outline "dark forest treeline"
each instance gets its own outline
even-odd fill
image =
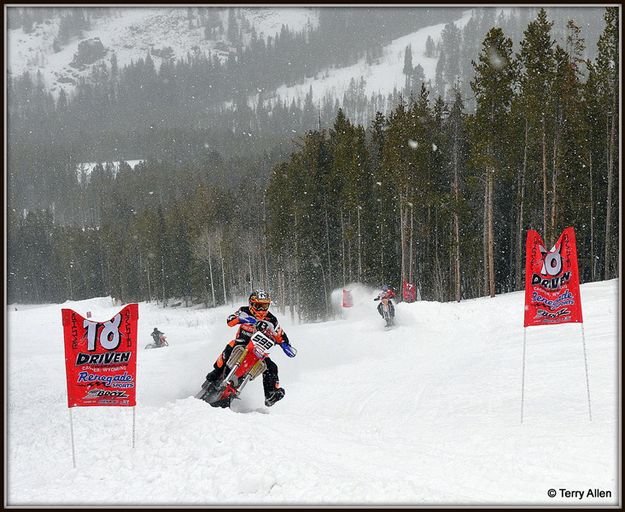
[[[268,154],[260,166],[242,164],[238,186],[213,178],[228,171],[228,163],[208,147],[181,163],[163,158],[150,158],[133,170],[123,165],[116,174],[110,166],[98,166],[87,181],[76,182],[72,168],[58,170],[67,174],[68,189],[56,200],[83,222],[78,226],[56,224],[51,211],[9,211],[9,301],[46,302],[111,294],[125,301],[182,299],[213,305],[225,302],[257,285],[270,288],[280,305],[289,305],[310,320],[330,314],[329,293],[353,280],[374,285],[387,282],[398,286],[403,278],[418,284],[423,299],[451,301],[522,289],[525,230],[536,228],[551,245],[565,226],[576,228],[582,281],[614,278],[618,273],[619,64],[618,9],[608,7],[595,61],[583,60],[584,43],[574,22],[569,24],[565,46],[556,44],[544,10],[528,24],[517,52],[501,28],[489,30],[473,63],[472,91],[476,110],[468,112],[459,89],[445,101],[422,85],[387,114],[379,112],[367,128],[350,120],[340,108],[329,129],[310,130],[295,141],[290,158],[277,164]]]

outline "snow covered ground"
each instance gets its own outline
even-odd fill
[[[273,351],[287,396],[272,408],[264,407],[260,378],[249,385],[234,410],[214,409],[193,397],[216,356],[233,334],[224,321],[232,306],[209,309],[162,308],[154,304],[140,303],[139,347],[148,343],[154,325],[167,334],[170,347],[139,351],[135,446],[132,450],[132,408],[73,408],[77,469],[73,469],[60,308],[70,307],[97,320],[109,320],[118,310],[107,297],[55,305],[11,305],[7,307],[6,470],[5,504],[26,506],[219,505],[498,505],[595,506],[620,504],[619,280],[582,285],[592,422],[589,418],[581,325],[534,327],[527,330],[524,422],[520,422],[523,343],[523,292],[453,303],[421,302],[397,305],[397,327],[385,332],[370,290],[355,288],[355,306],[338,320],[303,325],[276,311],[299,354],[292,360],[277,350]],[[564,497],[562,489],[584,492],[584,498]],[[589,488],[611,493],[609,497],[588,497]],[[557,497],[549,498],[548,489],[556,489]]]

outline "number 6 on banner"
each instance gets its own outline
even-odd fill
[[[119,326],[121,322],[121,314],[117,314],[113,319],[102,324],[90,321],[85,319],[82,326],[87,329],[87,338],[88,342],[87,347],[88,351],[92,351],[96,350],[95,343],[98,328],[101,324],[103,328],[100,334],[100,343],[102,347],[108,350],[113,350],[117,348],[120,342],[120,337]]]

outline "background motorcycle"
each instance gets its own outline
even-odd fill
[[[168,343],[164,334],[160,334],[162,335],[159,335],[160,344],[157,345],[156,342],[151,343],[146,345],[145,348],[146,349],[160,348],[166,346],[168,346]]]

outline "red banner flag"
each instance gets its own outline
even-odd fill
[[[530,326],[556,324],[572,322],[577,323],[583,322],[575,236],[573,227],[568,227],[563,232],[556,243],[550,251],[546,249],[543,241],[538,233],[533,230],[528,230],[526,244],[526,275],[524,327]]]
[[[65,352],[68,399],[68,407],[89,406],[136,406],[136,365],[138,304],[130,304],[125,307],[109,321],[97,322],[85,318],[71,309],[62,309],[62,316],[64,332]]]
[[[416,287],[415,285],[404,280],[402,293],[403,301],[408,303],[416,301]]]
[[[345,308],[352,307],[353,305],[353,300],[352,295],[350,290],[347,290],[343,289],[342,306]]]

